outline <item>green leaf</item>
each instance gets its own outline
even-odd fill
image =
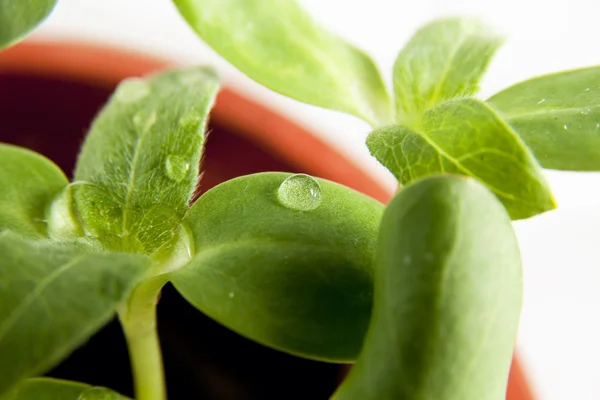
[[[0,231],[7,230],[12,230],[28,237],[46,237],[47,227],[45,220],[45,210],[55,196],[68,184],[68,180],[60,169],[48,159],[32,151],[14,146],[0,143]]]
[[[508,216],[499,202],[483,187],[474,180],[447,176],[435,176],[405,187],[390,203],[383,216],[375,270],[374,310],[362,352],[352,371],[333,399],[390,400],[394,399],[413,400],[431,399],[456,400],[504,400],[522,302],[522,272],[518,244]]]
[[[0,233],[0,355],[0,395],[22,379],[44,373],[84,342],[115,315],[116,308],[126,297],[134,285],[142,279],[150,263],[147,257],[122,254],[91,253],[82,246],[70,246],[47,242],[30,242],[10,232]]]
[[[488,101],[491,105],[502,113],[506,120],[510,123],[531,149],[543,167],[552,169],[582,171],[600,171],[600,66],[590,68],[568,71],[539,77],[519,83],[491,97]]]
[[[412,127],[423,113],[446,100],[458,97],[471,96],[479,90],[479,82],[494,54],[503,41],[478,20],[472,19],[451,18],[435,21],[424,26],[414,35],[398,56],[395,63],[393,76],[396,108],[396,122]]]
[[[48,16],[56,4],[58,0],[0,0],[0,49],[7,47],[22,39]]]
[[[126,398],[108,389],[101,387],[94,387],[89,385],[76,382],[47,378],[35,378],[25,380],[21,382],[10,392],[1,399],[4,400],[125,400]]]
[[[186,266],[174,272],[171,277],[173,283],[183,296],[202,312],[231,329],[262,344],[303,357],[333,361],[352,361],[358,355],[370,316],[372,297],[372,263],[383,205],[350,189],[332,182],[307,176],[278,173],[262,173],[242,177],[223,183],[204,194],[191,209],[187,220],[195,239],[192,261]]]
[[[425,114],[419,130],[414,130],[401,126],[393,126],[374,130],[367,139],[367,144],[372,155],[376,158],[393,173],[401,184],[406,184],[426,176],[438,173],[457,173],[477,178],[496,194],[504,204],[513,219],[524,219],[555,208],[555,204],[549,188],[540,168],[533,156],[512,129],[491,109],[484,103],[478,100],[465,98],[448,101],[432,109]]]
[[[97,237],[105,246],[114,250],[151,253],[174,237],[175,232],[187,209],[198,180],[199,164],[204,146],[207,117],[218,89],[215,75],[207,68],[192,68],[158,74],[145,79],[131,78],[121,83],[113,96],[94,122],[78,161],[73,189],[77,212],[80,216],[87,235]]]
[[[295,0],[173,0],[180,13],[199,36],[203,40],[224,58],[252,79],[275,91],[303,102],[355,115],[374,125],[384,125],[391,121],[391,107],[387,91],[376,66],[366,54],[319,26]]]

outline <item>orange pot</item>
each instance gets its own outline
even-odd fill
[[[150,56],[109,48],[74,42],[30,42],[26,41],[0,53],[0,140],[31,148],[51,158],[65,171],[72,171],[78,148],[91,119],[119,81],[130,76],[139,76],[168,67],[171,63]],[[210,128],[212,133],[208,142],[201,188],[202,192],[219,183],[237,176],[262,171],[279,171],[302,172],[332,180],[362,192],[382,202],[387,202],[392,194],[363,171],[361,167],[316,136],[263,106],[226,88],[219,94],[211,116]],[[515,356],[509,380],[507,400],[533,400],[526,378]],[[214,398],[243,398],[242,392],[219,392],[220,388],[213,388]],[[83,95],[74,88],[85,84],[88,89]],[[304,394],[300,398],[315,398],[313,394]],[[336,385],[332,380],[330,391]],[[30,77],[36,77],[32,83]]]

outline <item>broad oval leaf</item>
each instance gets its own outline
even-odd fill
[[[390,203],[383,216],[375,269],[374,304],[373,315],[360,357],[350,374],[333,399],[390,400],[394,399],[413,400],[429,399],[458,400],[504,400],[522,302],[522,275],[519,249],[510,219],[501,205],[490,192],[474,180],[448,176],[437,176],[422,180],[403,189]]]
[[[401,184],[406,184],[426,176],[438,173],[457,173],[477,178],[496,194],[506,207],[512,219],[524,219],[555,208],[555,203],[541,169],[532,155],[514,131],[487,105],[479,100],[466,98],[448,101],[428,111],[424,116],[418,131],[401,126],[392,126],[376,130],[369,135],[367,142],[371,154],[393,173]]]
[[[413,126],[425,111],[449,99],[474,95],[479,89],[479,82],[487,68],[492,57],[503,41],[481,22],[474,19],[450,18],[435,21],[420,28],[399,54],[395,63],[393,76],[396,112],[396,122],[405,125]]]
[[[374,200],[333,182],[301,175],[286,180],[291,174],[279,173],[260,173],[231,180],[212,189],[202,196],[191,209],[187,221],[196,239],[191,263],[172,274],[171,280],[182,295],[202,312],[240,334],[268,346],[300,356],[331,361],[352,361],[358,356],[369,319],[372,299],[372,264],[383,206]],[[278,191],[283,183],[283,192]]]
[[[121,83],[108,103],[96,118],[86,139],[77,164],[73,189],[77,212],[80,216],[86,234],[98,238],[106,247],[137,252],[151,253],[172,239],[187,209],[198,180],[199,164],[203,150],[207,117],[218,89],[216,78],[212,71],[205,68],[192,68],[158,74],[144,79],[130,78]]]
[[[79,246],[39,241],[31,242],[10,232],[0,233],[0,355],[0,395],[22,379],[44,373],[83,343],[105,324],[115,313],[116,307],[125,299],[132,287],[143,278],[150,263],[149,258],[139,255],[92,253]]]
[[[0,49],[7,47],[23,38],[49,15],[56,4],[58,0],[0,0]]]
[[[353,114],[378,127],[391,121],[391,108],[388,94],[376,66],[366,54],[319,26],[295,0],[173,0],[179,11],[199,37],[229,62],[252,79],[279,93],[309,104]]]
[[[77,382],[48,378],[35,378],[22,381],[11,391],[1,398],[1,400],[126,400],[126,397],[122,396],[111,390],[101,387],[96,387]]]
[[[0,231],[11,230],[32,238],[39,238],[46,237],[47,231],[47,225],[45,221],[45,212],[52,200],[68,183],[66,176],[56,165],[41,155],[27,149],[5,144],[0,144]]]
[[[508,88],[491,97],[488,101],[491,105],[502,113],[506,120],[510,123],[531,149],[543,167],[552,169],[582,171],[593,171],[600,170],[600,67],[593,67],[542,76],[525,81]]]

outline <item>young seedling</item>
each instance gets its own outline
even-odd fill
[[[122,399],[108,389],[40,377],[101,328],[115,313],[120,319],[130,351],[137,400],[163,400],[166,395],[154,308],[161,289],[169,280],[193,306],[233,330],[264,345],[303,357],[333,362],[357,362],[354,369],[332,399],[373,400],[390,399],[503,400],[521,305],[522,290],[520,257],[510,220],[530,217],[556,207],[540,166],[572,170],[597,170],[595,143],[598,139],[600,68],[592,68],[551,75],[524,82],[483,101],[474,98],[479,82],[501,40],[478,21],[454,18],[436,21],[420,29],[400,53],[394,67],[393,102],[371,58],[317,25],[293,0],[173,0],[182,15],[203,40],[252,79],[300,101],[348,113],[368,121],[374,130],[366,140],[371,153],[398,178],[401,189],[387,207],[341,185],[301,174],[263,173],[238,178],[215,187],[189,205],[198,181],[207,117],[219,87],[210,68],[183,69],[124,81],[95,120],[86,139],[71,184],[52,162],[30,151],[7,145],[0,145],[0,399]],[[53,1],[1,1],[0,47],[14,42],[49,13]]]

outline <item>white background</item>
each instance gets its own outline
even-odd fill
[[[600,174],[564,173],[550,171],[548,175],[561,209],[516,224],[523,252],[525,273],[525,299],[518,346],[536,390],[542,400],[600,400],[600,231]],[[591,65],[600,65],[600,0],[422,0],[410,1],[388,0],[303,0],[303,4],[318,20],[350,41],[366,50],[380,66],[386,80],[390,82],[392,65],[397,52],[418,26],[435,17],[453,15],[479,16],[508,37],[507,44],[500,50],[482,84],[481,98],[486,97],[509,85],[538,74]],[[273,93],[250,81],[217,56],[197,39],[179,16],[169,0],[60,0],[55,12],[35,34],[38,39],[59,38],[93,40],[161,55],[185,63],[201,63],[216,66],[225,80],[239,90],[261,100],[303,125],[313,130],[360,162],[376,177],[392,187],[391,176],[369,156],[363,143],[369,127],[352,117],[298,103]]]

